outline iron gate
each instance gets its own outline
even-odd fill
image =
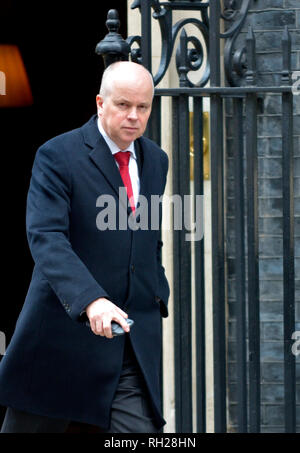
[[[225,110],[230,102],[233,113],[232,117],[234,136],[234,204],[233,208],[235,247],[236,337],[237,424],[236,432],[259,432],[261,425],[260,291],[259,270],[258,178],[257,121],[267,93],[275,93],[281,96],[282,134],[283,268],[284,382],[285,431],[293,433],[296,429],[296,392],[295,355],[292,351],[295,320],[294,210],[293,193],[293,96],[291,82],[291,42],[287,27],[282,35],[282,54],[281,83],[276,86],[264,86],[260,84],[256,64],[255,37],[250,26],[244,46],[235,48],[235,42],[246,19],[251,0],[242,0],[238,9],[235,1],[224,0],[222,9],[220,0],[172,0],[168,1],[150,0],[134,0],[131,8],[139,8],[141,15],[141,36],[133,36],[124,41],[118,34],[118,13],[114,10],[109,11],[107,23],[109,33],[98,45],[96,51],[104,57],[105,65],[117,60],[130,58],[152,70],[151,28],[152,16],[159,24],[162,42],[161,57],[158,71],[154,76],[155,86],[162,80],[169,66],[177,37],[179,41],[176,51],[176,64],[179,80],[179,88],[156,89],[152,114],[147,131],[149,137],[161,144],[161,102],[163,97],[172,97],[173,146],[172,151],[172,176],[173,192],[182,196],[190,193],[190,127],[193,122],[194,160],[193,170],[194,196],[203,194],[203,99],[210,98],[210,118],[212,253],[213,308],[214,418],[215,432],[228,432],[228,365],[226,304],[227,300],[226,265],[226,186],[225,182],[226,160],[225,132],[228,125]],[[193,409],[197,415],[197,432],[206,432],[206,404],[205,377],[206,369],[204,249],[204,239],[192,243],[185,240],[184,231],[174,230],[173,241],[175,376],[176,432],[193,432]],[[192,387],[192,361],[191,308],[192,288],[195,294],[196,356],[196,407],[193,408]],[[190,18],[173,23],[173,13],[177,10],[193,11]],[[202,38],[187,35],[185,28],[187,24],[194,24]],[[190,80],[189,72],[201,70],[201,80],[195,83]],[[191,247],[194,247],[196,279],[192,280]],[[224,49],[224,59],[220,52],[221,45]],[[223,71],[227,80],[222,84]],[[189,115],[193,109],[193,120]]]

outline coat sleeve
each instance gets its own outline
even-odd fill
[[[88,304],[100,297],[110,297],[93,277],[86,266],[72,248],[69,236],[69,220],[71,201],[71,176],[68,171],[68,167],[64,157],[62,148],[52,146],[47,143],[40,148],[37,152],[33,166],[31,180],[27,198],[26,227],[28,242],[33,259],[36,265],[45,277],[67,312],[73,320],[80,320],[80,315]]]
[[[162,317],[168,317],[168,302],[170,291],[167,279],[165,275],[165,270],[162,264],[162,252],[161,254],[163,243],[160,237],[157,243],[157,259],[158,281],[158,292],[156,296],[157,300],[160,304],[160,310]],[[162,154],[161,162],[163,170],[164,180],[164,187],[165,189],[166,180],[168,169],[168,156],[164,151]],[[162,208],[160,203],[160,220],[162,217]],[[161,220],[160,221],[160,231],[161,229]],[[160,235],[161,237],[161,230]]]

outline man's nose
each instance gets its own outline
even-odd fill
[[[134,120],[138,119],[137,111],[136,107],[132,107],[134,108],[131,108],[128,114],[128,118]]]

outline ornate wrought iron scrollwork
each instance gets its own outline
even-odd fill
[[[127,38],[127,43],[128,43],[131,50],[131,59],[132,61],[137,63],[142,64],[141,44],[141,37],[137,35],[135,35]],[[134,43],[137,43],[138,47],[135,48],[133,47]]]
[[[153,19],[157,21],[160,29],[161,39],[161,54],[159,66],[157,72],[154,76],[154,84],[157,85],[163,78],[170,64],[178,35],[181,36],[176,51],[176,66],[179,77],[180,86],[195,87],[202,87],[206,85],[210,76],[209,53],[209,0],[172,0],[168,1],[154,0],[148,0],[147,7],[151,9]],[[248,60],[246,45],[234,49],[235,43],[247,16],[251,0],[224,0],[221,17],[228,26],[224,32],[218,35],[225,40],[224,53],[224,69],[228,83],[232,86],[244,84],[246,79]],[[132,61],[143,64],[141,47],[142,37],[137,35],[131,36],[125,40],[118,34],[119,22],[117,10],[110,10],[106,24],[109,32],[101,42],[97,45],[96,52],[102,55],[105,61],[105,66],[117,60],[127,60],[130,53]],[[191,10],[199,12],[200,18],[192,17],[180,20],[173,24],[173,14],[174,10]],[[188,74],[192,72],[201,71],[201,79],[196,83],[191,81]],[[198,31],[197,36],[187,35],[186,25],[194,25]],[[143,5],[142,0],[133,0],[131,9],[139,8],[141,12]],[[147,30],[144,30],[145,36],[147,36]]]
[[[247,50],[245,45],[242,48],[234,49],[235,42],[246,19],[251,0],[242,0],[240,6],[236,0],[224,0],[224,6],[222,16],[225,22],[231,22],[231,26],[223,33],[220,34],[220,37],[225,39],[224,54],[224,67],[227,80],[231,86],[241,85],[245,79],[247,70]]]
[[[181,31],[180,41],[176,51],[176,64],[181,86],[205,86],[209,78],[209,60],[208,56],[209,48],[208,17],[207,10],[208,6],[208,2],[188,0],[183,1],[161,2],[158,0],[150,0],[150,5],[153,10],[152,17],[157,20],[160,28],[162,44],[160,64],[157,72],[154,76],[154,84],[157,85],[163,78],[169,66],[174,49],[177,37]],[[183,2],[187,7],[200,11],[200,19],[194,18],[183,19],[172,25],[172,11],[183,7]],[[199,31],[203,39],[202,42],[197,36],[187,36],[184,27],[189,24],[194,25]],[[187,74],[190,71],[197,71],[203,67],[201,80],[196,83],[191,82]],[[132,60],[142,64],[140,47],[137,48],[133,48],[131,52]],[[141,42],[141,37],[137,36],[132,36],[126,39],[131,48],[135,42],[140,46]],[[134,0],[131,9],[141,8],[141,4],[140,0]],[[206,58],[203,57],[206,52]]]

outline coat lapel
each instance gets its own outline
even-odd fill
[[[118,196],[119,193],[119,187],[123,185],[122,180],[114,159],[103,138],[100,135],[100,140],[102,143],[91,150],[89,154],[90,159],[91,159],[115,191]]]
[[[94,115],[82,128],[85,144],[90,148],[89,157],[97,167],[118,196],[119,198],[119,187],[125,187],[114,159],[104,139],[99,132],[97,125],[97,115]],[[149,203],[150,189],[149,185],[151,182],[153,173],[151,170],[153,167],[153,163],[151,159],[151,150],[149,150],[147,144],[142,137],[135,142],[135,147],[137,154],[137,161],[139,170],[140,184],[140,194],[147,198]],[[125,209],[127,209],[122,198],[120,203],[124,204]],[[140,210],[143,211],[143,203]]]
[[[91,118],[91,120],[82,127],[82,130],[85,144],[90,148],[89,157],[93,162],[113,189],[119,198],[119,188],[124,186],[123,182],[113,156],[104,139],[99,132],[97,125],[97,117],[96,115]],[[127,211],[127,205],[125,205],[124,201],[121,197],[121,202]]]

